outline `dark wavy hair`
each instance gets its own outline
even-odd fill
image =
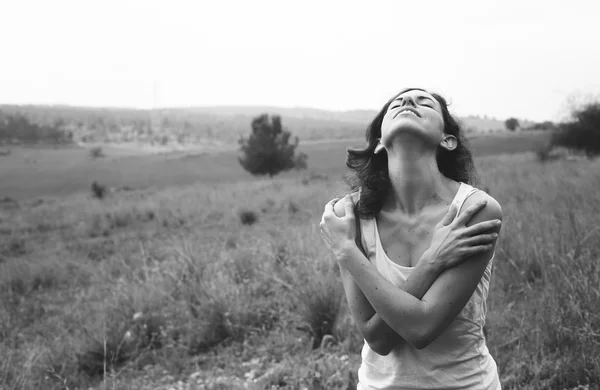
[[[373,120],[366,130],[366,138],[368,145],[362,149],[347,149],[347,156],[346,165],[350,170],[345,176],[346,183],[350,186],[352,191],[361,190],[360,200],[357,206],[358,216],[365,219],[374,218],[382,208],[383,202],[391,186],[388,169],[388,162],[387,153],[373,154],[381,134],[381,126],[385,115],[391,103],[400,95],[408,91],[415,90],[430,92],[420,88],[408,88],[401,91],[386,103]],[[472,154],[467,141],[462,135],[458,121],[450,114],[446,100],[437,93],[430,94],[440,103],[444,122],[444,132],[455,136],[459,142],[455,150],[449,151],[438,145],[436,153],[436,159],[438,168],[443,175],[458,182],[473,184],[476,179],[476,174]]]

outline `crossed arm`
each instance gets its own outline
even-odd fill
[[[494,247],[487,251],[444,271],[431,259],[422,257],[404,284],[398,288],[382,276],[367,258],[357,235],[356,245],[348,247],[339,261],[340,268],[345,291],[351,312],[363,337],[375,352],[386,356],[396,345],[407,342],[420,349],[425,347],[442,333],[466,304],[473,293],[494,251]],[[501,218],[501,208],[495,200],[489,198],[487,207],[480,212],[467,223],[467,227],[483,221]],[[486,195],[482,193],[476,193],[465,201],[463,209],[473,205]]]
[[[340,271],[347,300],[350,310],[362,336],[369,345],[372,350],[381,355],[387,355],[395,347],[401,343],[405,343],[404,339],[397,334],[381,317],[375,310],[354,280],[350,272],[340,264]],[[433,283],[441,271],[441,268],[436,264],[426,260],[420,261],[400,288],[417,299],[421,299]],[[357,247],[366,259],[366,256],[361,243],[359,220],[357,218],[357,236],[356,241]]]

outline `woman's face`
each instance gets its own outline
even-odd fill
[[[427,92],[419,90],[409,90],[397,96],[389,106],[387,111],[383,119],[381,129],[381,142],[386,148],[392,145],[391,141],[394,136],[402,132],[409,131],[424,138],[426,140],[437,146],[440,142],[444,134],[444,123],[441,105],[432,95]]]

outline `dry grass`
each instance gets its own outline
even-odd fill
[[[325,201],[344,192],[344,185],[329,175],[292,175],[243,183],[200,185],[157,191],[135,191],[112,194],[100,201],[87,194],[0,210],[0,318],[0,389],[78,389],[235,388],[344,389],[355,386],[360,341],[347,314],[337,268],[319,236],[318,225]],[[600,275],[597,263],[600,252],[600,231],[597,223],[600,201],[600,160],[554,160],[541,164],[533,154],[481,158],[478,162],[483,184],[504,208],[505,220],[494,267],[488,313],[488,345],[499,366],[505,389],[568,389],[600,383]],[[242,210],[255,210],[256,219],[252,225],[240,223]]]

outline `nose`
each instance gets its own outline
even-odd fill
[[[410,96],[405,96],[401,98],[401,103],[403,107],[409,105],[416,107],[416,103],[413,97],[409,95]]]

